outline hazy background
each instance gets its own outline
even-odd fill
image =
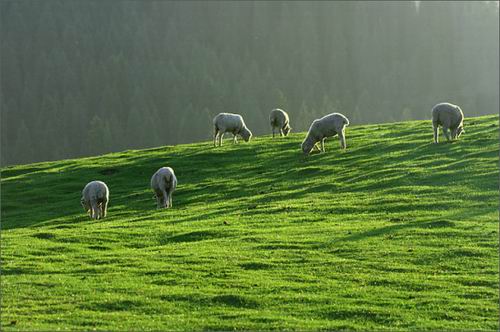
[[[334,111],[343,113],[355,124],[430,118],[430,108],[438,102],[448,101],[461,105],[466,116],[497,113],[499,109],[499,5],[495,2],[416,2],[286,2],[104,1],[2,0],[0,4],[1,34],[1,161],[3,165],[101,154],[106,152],[207,140],[211,138],[213,116],[220,112],[241,113],[255,135],[269,134],[268,114],[272,108],[279,107],[289,112],[294,131],[305,131],[313,119]]]

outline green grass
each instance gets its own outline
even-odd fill
[[[320,330],[345,329],[362,330],[498,330],[499,295],[498,230],[499,150],[498,115],[467,119],[464,134],[458,142],[432,145],[432,125],[427,121],[347,127],[347,151],[340,151],[337,138],[326,143],[327,153],[303,157],[299,149],[304,132],[285,138],[258,137],[251,142],[232,145],[228,139],[222,148],[213,149],[210,142],[117,153],[97,157],[2,168],[2,330]],[[96,178],[105,181],[112,192],[107,219],[91,222],[79,205],[83,185]],[[150,177],[161,165],[174,167],[179,183],[173,199],[174,209],[156,210],[149,185]]]

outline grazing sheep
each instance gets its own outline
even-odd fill
[[[443,133],[448,141],[450,141],[450,136],[448,130],[451,129],[451,139],[456,140],[462,133],[466,133],[463,129],[463,122],[464,116],[462,111],[459,106],[448,103],[439,103],[432,108],[432,118],[434,138],[434,143],[438,143],[438,128],[441,124]]]
[[[288,114],[284,111],[280,109],[273,109],[270,114],[270,122],[272,129],[272,134],[274,139],[275,135],[275,128],[279,129],[280,136],[287,136],[291,129],[292,129],[289,124],[289,118]]]
[[[252,135],[251,131],[247,128],[243,119],[241,115],[237,114],[227,113],[220,113],[212,120],[215,128],[214,135],[214,147],[217,146],[216,141],[218,136],[219,140],[219,146],[223,145],[222,144],[222,140],[224,133],[229,132],[233,133],[233,143],[237,143],[236,135],[240,135],[247,143],[251,139]]]
[[[104,182],[98,181],[90,181],[84,188],[82,192],[81,204],[85,211],[85,212],[89,212],[89,216],[93,219],[101,219],[106,217],[107,212],[107,208],[109,201],[109,190],[107,186]]]
[[[324,146],[324,142],[327,137],[332,137],[338,134],[339,135],[340,143],[342,149],[346,149],[345,134],[345,127],[349,125],[349,120],[343,115],[339,113],[333,113],[313,121],[310,127],[306,137],[302,143],[302,150],[305,154],[309,154],[313,148],[317,148],[317,143],[321,142],[321,151],[325,152]]]
[[[167,208],[172,207],[172,195],[176,188],[177,184],[177,179],[172,168],[168,167],[162,167],[152,176],[151,181],[151,187],[155,194],[158,209],[163,208]]]

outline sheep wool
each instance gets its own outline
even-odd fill
[[[236,136],[239,135],[247,142],[251,139],[252,133],[246,126],[244,121],[241,115],[237,114],[227,113],[220,113],[213,118],[214,132],[214,147],[217,146],[217,138],[218,140],[218,145],[221,146],[224,133],[229,132],[233,134],[233,143],[237,143],[237,139]]]
[[[317,148],[317,143],[321,142],[321,151],[325,152],[324,144],[325,138],[332,137],[338,134],[341,148],[346,150],[345,133],[345,127],[349,125],[349,120],[343,115],[339,113],[333,113],[313,121],[306,136],[306,137],[302,143],[302,150],[304,154],[309,154],[313,148]]]
[[[157,203],[157,208],[169,208],[173,206],[172,201],[172,195],[176,188],[177,184],[177,179],[173,169],[169,167],[162,167],[156,171],[153,175],[151,179],[151,188],[154,192]]]
[[[90,181],[84,188],[82,192],[81,204],[85,211],[89,213],[89,216],[93,219],[101,219],[107,216],[107,209],[109,201],[109,190],[107,186],[104,182],[100,181]]]
[[[280,136],[287,136],[292,128],[290,127],[289,120],[289,116],[286,112],[281,109],[273,109],[270,114],[270,126],[271,124],[273,139],[275,136],[275,128],[277,128],[280,134]]]
[[[449,130],[451,130],[451,139],[454,140],[458,139],[461,134],[466,132],[463,129],[463,123],[464,115],[460,107],[456,105],[449,103],[439,103],[432,108],[432,119],[433,127],[434,143],[438,143],[438,129],[441,124],[442,130],[444,135],[449,142],[450,138]]]

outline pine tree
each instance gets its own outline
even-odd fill
[[[21,121],[20,125],[18,128],[16,140],[14,146],[13,151],[11,151],[12,161],[13,163],[20,164],[29,163],[33,161],[34,151],[32,143],[32,139],[31,134],[26,125],[24,121]]]
[[[1,49],[1,100],[7,111],[2,110],[2,163],[12,161],[10,152],[16,144],[22,120],[30,132],[33,148],[32,161],[74,157],[96,151],[86,139],[95,115],[104,123],[95,137],[108,135],[109,146],[95,146],[100,152],[206,139],[206,125],[219,111],[242,113],[255,134],[267,133],[269,110],[275,107],[284,108],[291,115],[295,130],[306,130],[313,119],[334,109],[363,122],[428,118],[430,107],[438,101],[449,100],[461,105],[468,115],[480,115],[494,112],[499,108],[498,83],[498,5],[494,2],[420,2],[418,12],[414,2],[355,2],[341,1],[319,2],[120,2],[116,3],[51,1],[0,1]],[[194,135],[186,127],[194,124],[198,129]]]
[[[111,132],[110,127],[107,121],[103,121],[99,116],[95,115],[90,122],[88,131],[87,136],[87,153],[90,155],[98,155],[110,152],[113,144],[112,140],[112,136]]]

